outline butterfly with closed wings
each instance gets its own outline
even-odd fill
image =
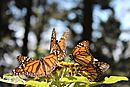
[[[74,61],[84,66],[88,66],[88,65],[93,63],[94,59],[94,58],[89,51],[89,42],[87,41],[83,41],[79,43],[73,50],[71,56],[70,54],[71,61],[73,58]]]
[[[108,64],[104,62],[100,62],[92,56],[90,52],[89,51],[89,42],[87,41],[83,41],[79,43],[73,50],[71,56],[70,54],[71,61],[73,58],[73,60],[81,65],[82,66],[78,67],[78,74],[82,75],[88,78],[90,82],[91,81],[96,81],[102,73],[106,71],[109,67],[109,64]]]
[[[93,81],[98,81],[99,77],[109,68],[109,64],[108,64],[104,62],[95,62],[95,63],[88,66],[83,66],[79,68],[79,70],[78,74],[82,75],[88,78],[88,80],[92,82]]]
[[[68,38],[69,32],[68,30],[65,32],[64,33],[58,42],[58,40],[56,40],[56,33],[55,29],[53,29],[51,38],[50,47],[50,53],[53,53],[58,56],[58,60],[60,61],[63,60],[63,59],[66,55],[66,39]],[[55,48],[56,50],[54,50]],[[56,48],[57,48],[58,49],[56,49]]]

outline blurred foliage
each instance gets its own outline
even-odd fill
[[[54,27],[58,25],[58,23],[63,23],[65,27],[69,28],[71,33],[70,38],[70,40],[68,46],[68,54],[71,53],[72,48],[74,47],[76,43],[82,40],[86,39],[92,42],[90,48],[92,52],[93,56],[102,61],[108,62],[111,66],[107,73],[106,71],[107,76],[114,75],[121,75],[126,76],[130,79],[130,72],[129,74],[130,69],[129,65],[130,59],[130,42],[128,41],[123,41],[120,39],[120,35],[124,32],[121,28],[121,23],[115,16],[115,8],[109,5],[114,0],[103,0],[105,1],[99,0],[65,0],[61,1],[57,0],[23,0],[0,0],[0,55],[0,75],[1,77],[4,73],[11,72],[13,68],[17,66],[17,63],[16,56],[20,55],[21,53],[29,55],[30,57],[34,57],[38,58],[46,54],[47,52],[49,41],[47,34],[51,35],[51,31],[52,27]],[[97,29],[93,29],[93,23],[95,20],[93,16],[93,9],[96,5],[100,6],[102,11],[109,10],[112,14],[108,17],[107,21],[102,21],[102,19],[98,17],[100,24],[98,25],[100,25]],[[69,4],[64,4],[68,2],[71,2],[72,6],[69,6]],[[33,34],[33,38],[29,39],[29,35],[30,37],[32,33]],[[117,87],[122,86],[121,84],[117,84]],[[129,83],[125,83],[125,85],[130,85]],[[100,35],[96,36],[97,32]],[[63,6],[60,4],[62,4],[66,7],[61,7]],[[31,18],[28,21],[27,18]],[[50,22],[52,21],[56,23],[54,23]],[[32,40],[33,42],[29,41]],[[77,29],[80,28],[82,29]]]

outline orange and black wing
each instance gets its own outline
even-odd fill
[[[90,54],[89,49],[89,42],[87,41],[83,41],[79,43],[73,50],[71,56],[70,54],[71,59],[73,59],[78,63],[82,65],[87,66],[92,63],[94,59],[92,55]]]
[[[64,51],[66,50],[66,39],[68,38],[69,34],[69,30],[68,30],[65,32],[64,33],[60,39],[58,43],[58,44],[63,52]]]
[[[19,66],[14,69],[13,72],[14,74],[19,75],[21,74],[25,74],[24,69],[28,63],[34,61],[32,58],[25,56],[20,55],[17,57],[18,63],[19,61]]]
[[[96,61],[93,65],[95,65],[95,66],[97,70],[98,71],[102,73],[106,71],[106,69],[107,71],[110,66],[108,63],[104,62],[100,62]]]
[[[73,50],[72,53],[73,56],[79,55],[87,53],[89,54],[90,53],[89,50],[89,42],[87,41],[83,41],[78,44],[77,45]]]
[[[45,77],[49,75],[55,68],[58,61],[57,58],[58,57],[53,54],[50,54],[44,57],[39,60],[33,60],[30,62],[26,63],[26,66],[23,64],[20,65],[13,70],[13,73],[17,75],[24,74],[24,75],[34,77],[45,76]]]
[[[88,80],[92,82],[93,81],[95,81],[98,76],[98,72],[97,71],[93,65],[89,65],[89,66],[84,67],[86,66],[84,66],[80,68],[79,73],[80,74],[88,78]]]
[[[57,56],[53,54],[50,54],[42,58],[40,59],[42,60],[40,60],[43,66],[42,66],[45,71],[47,77],[54,69],[55,71],[56,66],[58,62]]]
[[[30,62],[26,64],[27,65],[23,67],[23,65],[22,64],[17,67],[13,70],[13,73],[16,75],[24,74],[24,75],[33,77],[46,76],[46,73],[40,60],[34,60]]]
[[[66,39],[68,38],[69,34],[69,30],[68,30],[65,32],[64,33],[60,39],[58,43],[60,49],[59,50],[58,59],[61,60],[66,56],[66,48],[67,44],[66,43]],[[60,50],[61,50],[61,51],[60,52]]]
[[[20,65],[14,69],[13,68],[13,72],[12,70],[13,74],[17,75],[21,75],[24,74],[23,66],[21,65]]]
[[[92,82],[93,81],[97,81],[102,74],[103,73],[109,68],[109,64],[108,64],[104,62],[97,62],[94,64],[92,64],[88,66],[83,66],[79,69],[79,73],[84,76],[88,78],[88,80]]]
[[[35,61],[28,63],[24,69],[26,75],[29,76],[45,76],[46,75],[45,70],[43,67],[43,66],[40,60],[35,60]]]
[[[56,32],[54,28],[52,31],[52,32],[50,46],[50,53],[52,53],[56,55],[56,56],[60,56],[58,55],[62,53],[62,51],[59,45],[58,46],[58,41],[56,39]]]
[[[61,38],[59,42],[56,40],[56,33],[55,29],[53,29],[51,38],[50,47],[50,53],[54,53],[58,58],[58,60],[62,60],[66,55],[66,45],[65,40],[67,39],[69,32],[69,31],[64,32],[64,33]]]
[[[57,41],[56,40],[56,32],[54,28],[52,31],[50,46],[50,53],[55,53],[56,55],[55,50]]]
[[[21,64],[31,62],[33,59],[29,57],[20,55],[17,57],[18,62]]]
[[[24,66],[26,66],[26,64],[32,61],[33,61],[33,59],[29,57],[20,55],[17,57],[17,59],[20,65],[21,64]]]

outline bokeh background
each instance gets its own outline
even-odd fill
[[[49,46],[51,35],[52,29],[54,28],[56,29],[58,40],[65,30],[69,29],[71,33],[67,46],[68,54],[72,52],[73,47],[79,42],[83,40],[89,40],[91,44],[90,46],[91,52],[95,58],[110,64],[110,69],[104,74],[108,76],[113,75],[128,76],[126,77],[130,78],[130,0],[0,0],[0,76],[6,73],[11,73],[12,69],[16,67],[18,64],[16,57],[21,54],[37,59],[49,53]],[[130,87],[130,81],[128,82],[121,82],[111,85],[102,85],[105,87]],[[0,87],[6,87],[10,86],[14,87],[14,85],[8,84],[0,83]]]

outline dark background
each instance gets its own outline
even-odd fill
[[[0,76],[6,73],[11,73],[12,69],[18,65],[16,58],[20,54],[29,56],[34,58],[38,58],[49,53],[49,44],[51,36],[51,32],[53,28],[57,28],[56,29],[58,40],[63,33],[68,28],[71,32],[67,50],[68,50],[68,54],[72,52],[73,47],[79,42],[83,40],[89,40],[91,44],[90,46],[91,52],[95,58],[110,64],[110,69],[104,74],[108,76],[113,75],[128,76],[126,77],[130,78],[130,23],[129,18],[130,6],[128,7],[127,5],[130,1],[128,0],[124,0],[124,2],[120,0],[0,0]],[[113,85],[107,85],[113,87],[130,87],[130,82],[121,82]],[[0,84],[0,85],[5,87],[8,86],[12,86],[9,84]]]

